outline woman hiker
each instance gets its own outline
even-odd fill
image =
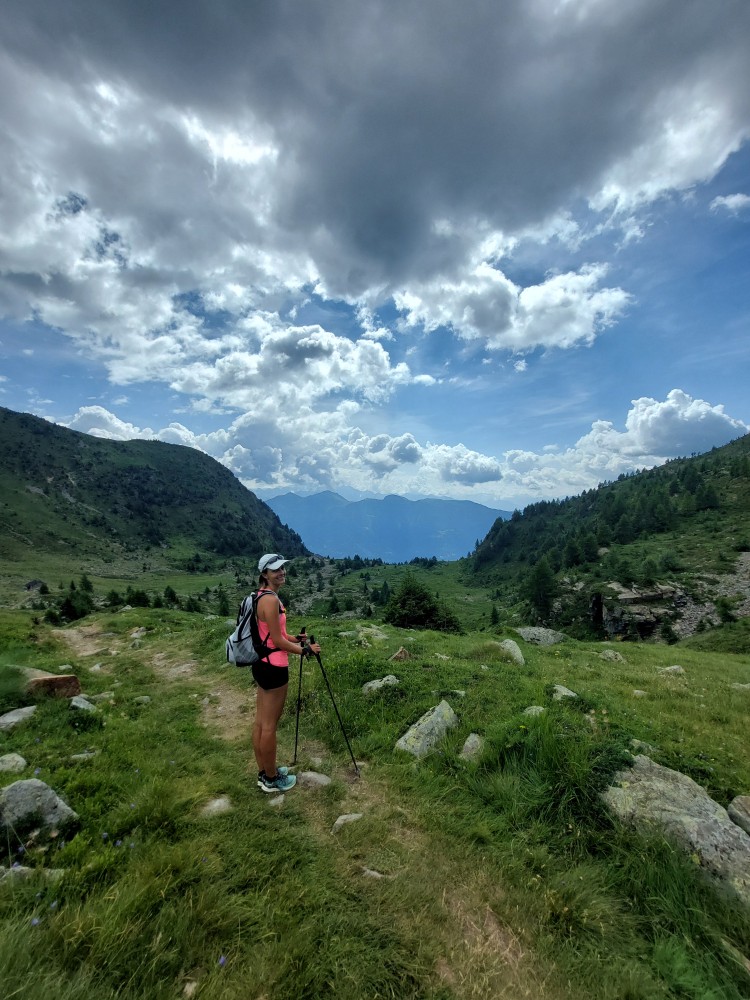
[[[264,792],[286,792],[296,784],[296,776],[289,773],[287,767],[276,767],[277,726],[285,704],[289,682],[288,654],[307,655],[320,652],[320,645],[304,642],[286,632],[286,611],[277,593],[286,581],[285,564],[290,561],[277,554],[263,554],[258,563],[260,577],[255,606],[260,638],[272,651],[267,658],[253,664],[252,673],[257,685],[256,715],[253,730],[253,747],[259,770],[257,786]]]

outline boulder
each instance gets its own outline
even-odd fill
[[[27,680],[24,690],[31,697],[39,698],[43,697],[64,698],[71,698],[81,694],[81,685],[78,677],[73,674],[58,675],[54,674],[44,674]]]
[[[460,755],[464,759],[471,760],[478,756],[483,749],[484,741],[477,733],[470,733],[464,743]]]
[[[685,672],[683,667],[679,665],[674,665],[658,669],[660,674],[669,675],[677,675],[684,674]]]
[[[526,641],[538,645],[546,646],[556,644],[565,641],[565,635],[557,631],[551,629],[540,627],[522,627],[514,630]]]
[[[331,784],[332,779],[327,775],[318,772],[310,771],[303,771],[297,777],[297,782],[298,786],[312,788],[312,789],[325,787]]]
[[[364,684],[361,691],[365,694],[369,694],[388,686],[395,686],[399,684],[399,679],[394,675],[390,674],[380,679],[373,680]]]
[[[395,744],[396,748],[407,752],[418,758],[424,756],[431,751],[440,740],[445,736],[449,729],[457,725],[459,720],[455,713],[447,701],[442,700],[439,704],[426,712]]]
[[[0,716],[0,731],[8,731],[13,729],[31,717],[36,711],[36,705],[27,706],[13,710]]]
[[[26,831],[37,828],[43,833],[66,830],[78,825],[79,817],[47,784],[40,780],[32,778],[18,781],[0,790],[0,830],[2,837],[22,835]]]
[[[534,705],[526,707],[523,712],[524,715],[534,717],[538,716],[544,713],[546,710],[543,706]]]
[[[511,639],[506,639],[499,643],[500,647],[507,653],[513,663],[520,666],[525,666],[525,659],[521,650],[517,643]]]
[[[20,773],[28,766],[26,760],[20,755],[16,753],[10,753],[0,756],[0,772],[11,773]]]
[[[729,816],[732,821],[748,834],[750,834],[750,796],[746,795],[742,795],[734,798],[728,807],[727,811]]]
[[[705,790],[686,775],[655,763],[646,755],[636,755],[632,769],[617,772],[612,785],[602,793],[603,801],[614,814],[623,821],[643,830],[659,828],[699,862],[704,871],[717,886],[724,888],[746,906],[750,906],[750,836],[731,820],[727,811],[709,797]]]
[[[606,661],[613,662],[626,662],[624,657],[618,651],[610,649],[606,649],[599,653],[599,658]]]
[[[574,699],[579,697],[576,693],[564,686],[559,684],[555,684],[552,696],[554,701],[559,701],[565,698],[572,698]]]

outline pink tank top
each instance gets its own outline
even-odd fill
[[[268,625],[259,616],[257,617],[260,640],[269,646],[272,650],[267,660],[262,661],[278,667],[288,667],[288,651],[276,649],[269,633]],[[286,629],[286,610],[278,596],[273,595],[277,597],[279,604],[279,615],[281,631],[282,635],[292,641],[297,641],[294,637],[288,636]],[[275,594],[270,590],[258,590],[258,597],[267,594]]]

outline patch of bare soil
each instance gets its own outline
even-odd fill
[[[53,630],[53,635],[68,644],[77,656],[111,655],[122,648],[122,639],[113,633],[104,632],[100,624],[95,622],[91,624],[73,628]]]

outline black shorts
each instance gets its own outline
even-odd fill
[[[252,674],[255,681],[262,689],[267,690],[276,689],[289,683],[289,672],[288,667],[280,667],[271,665],[264,661],[259,661],[252,665]]]

